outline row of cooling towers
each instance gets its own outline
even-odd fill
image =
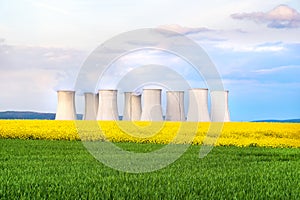
[[[211,110],[210,115],[208,109],[208,89],[197,88],[199,89],[189,89],[189,103],[187,116],[185,118],[184,97],[184,91],[167,91],[166,96],[167,100],[165,121],[197,121],[201,122],[218,121],[216,122],[230,121],[228,105],[228,91],[210,91],[211,103]],[[161,101],[162,89],[144,89],[142,95],[138,95],[132,92],[125,92],[124,95],[125,99],[124,103],[123,120],[130,121],[163,121],[163,115]],[[99,94],[85,93],[85,112],[83,118],[85,120],[118,120],[119,118],[117,102],[117,90],[99,90]],[[58,91],[58,103],[56,116],[56,120],[76,120],[75,97],[75,91]],[[143,107],[142,104],[142,97],[143,99]]]

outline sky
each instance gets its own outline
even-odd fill
[[[125,1],[117,0],[106,1],[102,0],[65,0],[61,1],[29,0],[0,0],[0,91],[0,111],[14,110],[21,111],[56,112],[57,99],[56,91],[62,89],[72,90],[80,69],[87,58],[93,50],[106,41],[117,35],[125,32],[143,28],[162,28],[180,33],[196,42],[208,55],[218,71],[222,79],[224,88],[229,91],[229,106],[232,121],[244,121],[264,119],[287,119],[300,118],[300,0],[245,0],[241,1],[229,0],[212,0],[208,1],[190,0],[183,1],[177,0],[129,0]],[[187,80],[194,87],[203,87],[203,79],[196,76],[189,64],[179,57],[156,51],[138,51],[120,58],[109,69],[104,80],[104,87],[114,87],[120,78],[129,71],[140,66],[151,64],[170,66]],[[77,100],[78,112],[82,112],[83,99]],[[164,73],[156,73],[155,78],[167,79]]]

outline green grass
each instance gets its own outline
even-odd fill
[[[178,160],[166,168],[152,173],[132,174],[116,171],[105,166],[93,158],[87,151],[80,142],[76,141],[15,140],[3,139],[0,142],[0,199],[300,199],[300,149],[284,148],[266,148],[250,147],[246,148],[230,147],[217,147],[205,158],[199,160],[198,155],[200,146],[191,146],[187,152]],[[159,145],[149,144],[141,144],[119,143],[118,145],[133,151],[146,151],[159,148]]]

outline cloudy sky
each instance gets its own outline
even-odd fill
[[[300,118],[300,0],[245,0],[241,1],[229,0],[218,1],[214,0],[207,1],[191,0],[182,1],[178,0],[157,0],[147,1],[129,0],[125,1],[117,0],[106,1],[102,0],[65,0],[61,1],[51,0],[16,0],[6,1],[2,0],[0,4],[0,91],[0,111],[13,110],[48,112],[56,112],[56,89],[73,89],[77,74],[88,55],[98,46],[112,37],[124,32],[142,28],[163,28],[178,32],[195,41],[205,50],[215,65],[223,80],[224,87],[229,90],[229,103],[232,120],[243,121],[258,119],[279,119]],[[201,77],[197,79],[189,66],[179,58],[158,52],[142,51],[121,58],[113,65],[107,80],[107,85],[111,84],[110,80],[123,74],[133,66],[152,64],[169,65],[180,70],[184,77],[189,80],[193,87],[203,87]],[[156,77],[166,77],[159,73]]]

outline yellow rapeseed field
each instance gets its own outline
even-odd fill
[[[116,142],[156,143],[164,144],[173,143],[183,143],[202,144],[205,137],[212,123],[174,122],[148,122],[104,121],[100,122],[92,121],[65,121],[43,120],[0,120],[0,138],[40,139],[55,140],[106,140]],[[238,146],[256,146],[279,147],[300,147],[300,123],[265,123],[243,122],[229,122],[224,124],[221,134],[216,143],[217,146],[227,146],[231,145]]]

